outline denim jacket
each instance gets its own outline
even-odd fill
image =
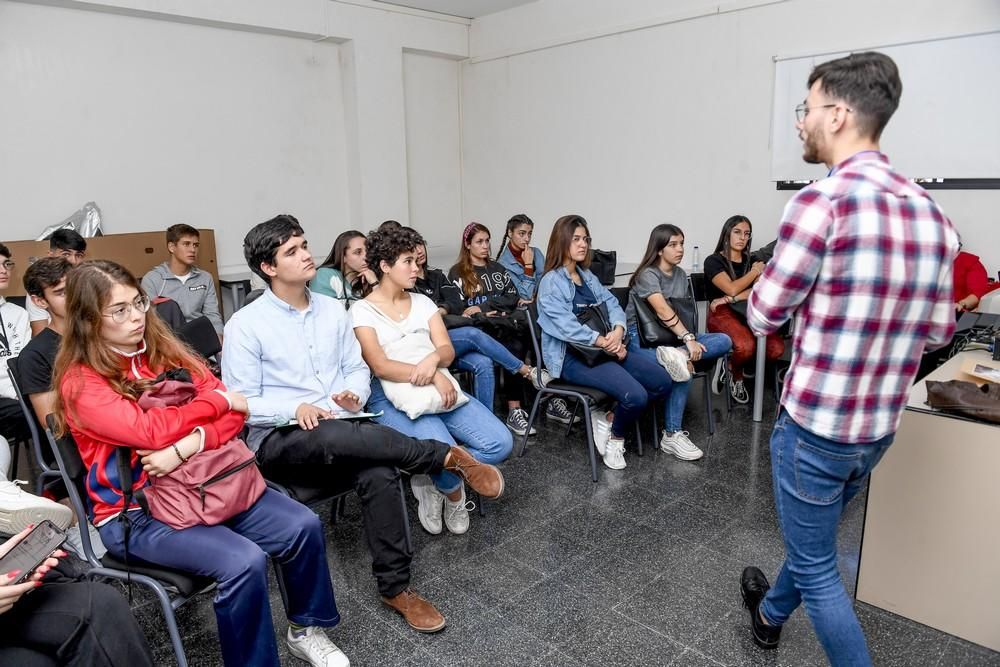
[[[527,276],[523,265],[512,254],[508,245],[504,249],[497,260],[510,274],[521,299],[530,300],[535,299],[536,286],[544,266],[544,256],[540,249],[533,247],[533,258],[534,272],[533,276]]]
[[[542,354],[545,366],[554,377],[560,377],[566,350],[566,341],[588,344],[594,344],[598,336],[596,332],[579,322],[573,312],[573,304],[576,288],[565,267],[560,267],[543,275],[539,284],[537,296],[538,323],[542,330]],[[606,303],[612,326],[626,327],[626,317],[615,296],[588,270],[577,267],[577,271],[599,302]]]

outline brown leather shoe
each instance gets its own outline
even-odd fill
[[[452,447],[450,451],[450,460],[444,468],[459,475],[469,484],[469,486],[483,497],[490,499],[497,499],[502,495],[505,485],[503,475],[495,466],[481,463],[471,456],[463,447]]]
[[[445,618],[434,606],[411,589],[407,588],[392,598],[382,597],[383,603],[398,612],[411,627],[419,632],[428,633],[434,633],[443,629],[446,624]]]

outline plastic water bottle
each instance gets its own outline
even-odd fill
[[[701,269],[701,265],[700,250],[698,245],[693,246],[692,257],[692,272],[699,272]]]

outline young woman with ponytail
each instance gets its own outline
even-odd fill
[[[534,223],[526,214],[516,214],[508,220],[496,259],[509,273],[522,302],[530,302],[534,300],[537,287],[537,281],[543,270],[545,258],[541,250],[530,245],[533,231]]]

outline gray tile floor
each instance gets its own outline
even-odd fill
[[[417,634],[379,603],[361,530],[356,497],[349,500],[345,519],[328,527],[328,551],[342,623],[328,633],[358,667],[473,665],[554,667],[628,665],[823,665],[826,660],[802,609],[786,625],[778,651],[760,652],[748,638],[746,614],[740,606],[738,579],[743,565],[756,564],[773,577],[784,553],[775,519],[768,449],[770,424],[752,424],[748,407],[738,407],[709,440],[698,392],[692,392],[686,426],[707,453],[699,463],[683,463],[655,450],[640,458],[631,446],[627,451],[628,468],[617,472],[601,468],[599,482],[592,484],[579,430],[566,439],[559,428],[544,426],[531,441],[527,455],[502,464],[508,482],[505,498],[487,505],[487,517],[473,516],[471,531],[464,536],[426,535],[414,518],[413,586],[447,615],[449,626],[432,637]],[[876,665],[918,666],[1000,665],[999,654],[858,602],[856,607]],[[212,602],[205,597],[179,610],[178,617],[191,665],[220,665]],[[840,533],[840,566],[849,591],[853,592],[864,507],[863,494],[849,508]],[[174,661],[158,609],[139,600],[138,616],[155,650],[158,665]],[[279,634],[286,628],[276,587],[272,584],[272,609]],[[281,641],[282,664],[305,664],[288,655]]]

